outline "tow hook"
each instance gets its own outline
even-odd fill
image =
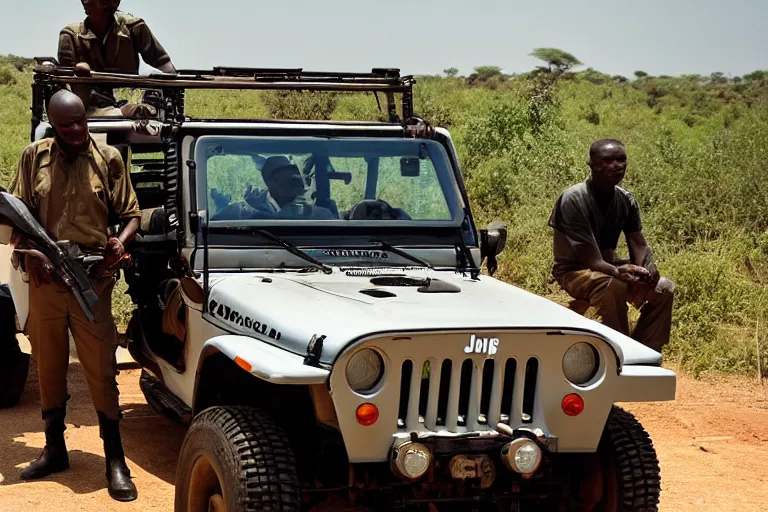
[[[509,425],[502,423],[498,423],[495,430],[500,434],[513,439],[524,436],[536,441],[545,447],[550,451],[557,451],[557,437],[545,434],[544,431],[539,428],[534,429],[523,427],[516,429],[512,429]]]

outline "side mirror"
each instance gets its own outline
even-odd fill
[[[507,240],[507,223],[500,221],[494,221],[488,225],[486,232],[487,232],[487,241],[489,249],[495,255],[500,254],[505,248]]]
[[[503,252],[507,241],[507,224],[501,221],[494,221],[488,225],[486,229],[480,230],[481,238],[481,258],[487,259],[487,267],[490,275],[493,275],[497,269],[497,263],[496,256]]]

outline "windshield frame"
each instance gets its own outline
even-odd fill
[[[375,220],[313,219],[300,219],[278,218],[235,220],[210,220],[209,227],[218,232],[233,228],[233,232],[246,227],[276,229],[309,227],[327,228],[335,232],[346,229],[368,228],[372,233],[382,230],[402,229],[406,231],[422,231],[426,229],[460,229],[465,220],[467,209],[460,185],[457,180],[448,149],[438,141],[426,139],[412,139],[382,136],[366,136],[359,133],[324,135],[310,133],[302,134],[281,135],[276,134],[203,134],[196,136],[190,152],[195,165],[192,170],[194,189],[190,195],[195,203],[193,210],[210,212],[207,172],[207,151],[210,146],[217,143],[237,141],[244,144],[251,141],[270,142],[278,142],[286,141],[293,144],[298,144],[309,141],[314,143],[331,140],[342,140],[363,143],[380,142],[384,143],[401,142],[416,142],[424,145],[435,168],[436,176],[452,220],[397,220],[389,221]]]

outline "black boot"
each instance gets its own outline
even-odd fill
[[[69,467],[69,461],[64,436],[64,432],[66,428],[64,421],[66,411],[65,407],[42,412],[45,423],[45,430],[46,444],[39,458],[22,471],[21,476],[22,480],[31,480],[43,478],[51,474],[64,471]]]
[[[130,471],[126,465],[119,428],[119,420],[110,420],[104,414],[98,413],[106,461],[106,474],[109,495],[116,501],[133,501],[137,499],[137,490],[131,479]]]

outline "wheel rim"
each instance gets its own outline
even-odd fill
[[[226,506],[222,494],[216,494],[210,498],[208,512],[226,512]]]
[[[619,512],[619,483],[616,476],[616,465],[611,457],[604,457],[602,462],[603,484],[603,497],[597,509],[601,512]]]
[[[218,466],[210,453],[204,452],[197,457],[189,476],[190,481],[188,502],[189,506],[187,512],[228,512],[221,484],[221,479],[218,470]]]
[[[615,463],[609,454],[601,453],[589,459],[586,468],[587,478],[582,481],[581,496],[584,501],[585,510],[589,512],[619,512],[621,508],[619,501],[619,490]]]
[[[603,460],[603,498],[602,502],[604,512],[619,512],[618,491],[618,484],[615,465],[612,459],[607,461]]]
[[[600,481],[602,493],[600,500],[594,509],[594,512],[619,512],[621,508],[619,503],[618,482],[616,471],[616,466],[612,456],[605,454],[599,460]]]

